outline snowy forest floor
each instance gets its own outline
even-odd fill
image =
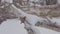
[[[36,7],[37,8],[32,8],[34,7],[30,8],[22,8],[26,13],[33,14],[39,16],[40,16],[40,12],[42,12],[46,13],[50,11],[51,11],[52,15],[55,11],[60,17],[60,8],[51,10],[52,9],[40,9]],[[58,28],[50,26],[44,24],[40,24],[41,27],[43,27],[53,30],[60,32],[60,28]],[[9,15],[8,19],[10,17]],[[13,16],[12,18],[14,18]],[[31,32],[29,33],[31,34]],[[53,12],[53,13],[52,14],[52,12]],[[0,14],[1,14],[1,13],[0,12]],[[3,17],[4,19],[4,16]],[[6,17],[6,16],[5,15],[5,17]],[[45,17],[45,16],[44,15],[44,17]]]
[[[40,16],[39,15],[38,13],[41,11],[45,12],[45,13],[49,11],[47,10],[51,11],[48,9],[45,10],[41,9],[43,10],[34,9],[33,11],[33,8],[31,12],[31,10],[26,12],[32,14]],[[49,26],[45,24],[40,24],[41,27],[43,27],[54,30],[60,32],[60,28],[52,27],[54,26]],[[52,12],[58,12],[58,14],[60,10],[52,10]],[[34,13],[35,10],[35,14]]]
[[[59,12],[60,14],[60,8],[54,9],[45,9],[33,8],[23,8],[23,11],[24,9],[26,13],[33,14],[39,16],[40,16],[40,12],[44,12],[43,13],[45,12],[45,14],[49,12],[51,13],[52,14],[56,13],[56,14],[60,15]],[[52,27],[54,26],[49,26],[45,24],[40,24],[41,27],[43,27],[53,30],[60,32],[60,28]],[[53,16],[54,15],[50,16],[53,17]],[[43,16],[43,17],[47,18],[44,16]],[[51,11],[52,12],[50,12],[50,11]]]

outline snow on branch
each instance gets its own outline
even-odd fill
[[[11,9],[13,9],[15,13],[18,13],[18,16],[22,18],[25,17],[26,17],[25,21],[26,21],[32,25],[34,25],[38,22],[41,23],[41,22],[45,23],[50,22],[46,19],[41,17],[39,17],[35,15],[28,14],[23,11],[20,9],[19,9],[13,5],[12,4]]]
[[[60,28],[60,18],[52,18],[52,19],[48,17],[46,18],[51,21],[49,25],[54,26]]]

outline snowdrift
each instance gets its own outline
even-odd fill
[[[16,19],[10,19],[8,20],[3,22],[0,26],[0,34],[29,34],[27,32],[24,28],[24,24],[20,24],[20,21]]]

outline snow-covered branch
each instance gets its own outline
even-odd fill
[[[25,13],[23,10],[17,8],[17,6],[16,8],[14,4],[13,6],[12,4],[11,9],[14,10],[15,14],[16,12],[20,19],[20,16],[22,18],[26,17],[24,20],[28,23],[32,25],[35,25],[37,22],[42,23],[42,22],[46,24],[52,24],[50,23],[54,24],[54,22],[52,22],[50,18],[46,19],[41,17],[38,17],[38,16]]]
[[[22,18],[22,17],[26,17],[26,19],[25,20],[32,25],[34,25],[39,21],[40,22],[44,22],[45,19],[47,22],[47,19],[40,17],[38,17],[38,16],[25,13],[23,10],[19,9],[13,5],[12,4],[11,9],[15,10],[13,11],[18,14],[18,16]]]
[[[52,26],[59,27],[60,29],[60,18],[53,18],[52,16],[52,19],[48,17],[47,18],[50,22],[49,23],[51,24],[48,24]]]
[[[26,27],[26,29],[30,29],[30,26],[26,26],[26,25],[32,25],[31,27],[36,25],[35,25],[37,22],[42,23],[42,22],[47,24],[55,24],[55,22],[51,21],[52,19],[48,18],[48,19],[42,18],[42,17],[39,17],[35,15],[27,14],[27,13],[25,13],[23,10],[19,9],[17,7],[15,7],[15,5],[12,5],[10,6],[11,9],[16,10],[14,12],[17,13],[19,17],[21,17],[22,18],[23,17],[23,18],[26,17],[25,19],[25,27]],[[36,29],[32,28],[32,30],[34,30],[35,33],[37,33],[37,31],[35,32]],[[49,19],[50,21],[47,20]],[[51,23],[50,22],[51,21]],[[59,25],[57,24],[57,25]],[[39,31],[38,32],[39,33]]]

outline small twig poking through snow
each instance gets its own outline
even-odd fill
[[[23,17],[20,17],[21,23],[24,23],[26,18],[27,17],[21,18]]]
[[[7,19],[0,17],[0,23],[1,25],[3,21],[7,21],[5,20]]]

